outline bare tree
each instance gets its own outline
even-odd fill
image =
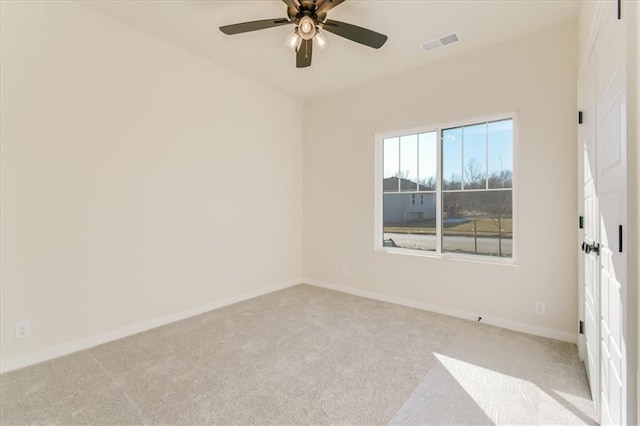
[[[449,179],[443,179],[443,189],[447,190],[448,189],[461,189],[461,184],[462,180],[459,174],[453,173],[452,173]]]
[[[495,191],[489,209],[491,220],[498,229],[499,251],[499,256],[503,256],[502,249],[502,243],[503,223],[504,219],[512,216],[512,191],[502,191]],[[513,174],[511,170],[500,170],[502,171],[492,173],[489,179],[489,188],[512,188]]]
[[[421,187],[420,190],[427,191],[435,191],[436,189],[436,179],[434,176],[430,176],[432,177],[420,179],[419,183]]]
[[[486,176],[482,169],[480,162],[474,158],[471,158],[467,163],[464,171],[465,189],[481,189],[486,187]]]
[[[511,170],[502,170],[499,172],[493,172],[489,177],[489,188],[512,188],[513,174]]]

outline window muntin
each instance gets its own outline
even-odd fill
[[[509,258],[513,255],[513,118],[490,121],[383,139],[384,172],[382,212],[383,246],[393,248],[446,253],[458,253]]]

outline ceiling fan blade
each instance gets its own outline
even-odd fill
[[[323,2],[321,4],[317,6],[316,13],[316,14],[320,14],[325,13],[331,9],[339,5],[345,1],[346,0],[323,0],[325,1],[320,0]]]
[[[313,40],[302,40],[302,42],[296,53],[296,67],[299,68],[309,67],[311,65],[313,46]]]
[[[296,8],[294,9],[299,10],[300,9],[300,5],[299,0],[283,0],[284,3],[289,7]]]
[[[287,19],[279,18],[274,19],[270,19],[247,22],[223,26],[219,28],[224,34],[231,35],[248,32],[276,27],[294,23]]]
[[[360,27],[355,25],[328,19],[322,23],[322,29],[353,41],[377,49],[381,47],[387,40],[387,36],[365,28]]]

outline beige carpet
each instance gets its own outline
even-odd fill
[[[0,419],[2,424],[295,424],[593,424],[593,411],[583,365],[577,358],[576,346],[462,320],[308,286],[300,285],[85,351],[0,376]]]

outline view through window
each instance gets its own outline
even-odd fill
[[[513,119],[506,119],[383,139],[383,246],[434,252],[439,251],[505,257],[513,256]]]

